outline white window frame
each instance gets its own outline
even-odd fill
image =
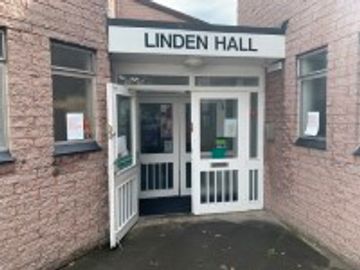
[[[3,114],[4,136],[4,145],[0,145],[0,151],[4,151],[8,150],[9,147],[8,142],[8,123],[7,114],[8,116],[7,108],[8,110],[7,103],[7,75],[6,60],[7,60],[6,56],[7,54],[6,45],[5,38],[6,40],[5,31],[1,29],[0,30],[0,37],[1,35],[0,41],[2,45],[3,51],[2,50],[2,55],[0,55],[0,66],[2,66],[3,74],[2,73],[3,79],[3,85],[0,86],[2,88],[0,92],[2,96],[2,102],[3,102],[2,106],[3,108],[1,112]]]
[[[300,55],[297,58],[297,69],[296,73],[297,77],[298,101],[298,138],[304,138],[316,140],[326,140],[327,136],[327,131],[323,137],[319,135],[311,137],[308,137],[303,134],[304,121],[302,92],[303,94],[302,82],[310,80],[318,79],[323,78],[327,79],[328,73],[328,63],[326,69],[317,70],[305,75],[301,75],[301,61],[305,58],[325,52],[327,57],[328,53],[328,47],[322,47]],[[327,128],[327,120],[326,118],[325,129]],[[327,93],[327,84],[326,86],[325,93]],[[326,117],[327,115],[327,111],[325,111]]]
[[[91,60],[91,65],[92,69],[89,71],[79,69],[71,68],[64,67],[51,64],[51,76],[57,76],[68,77],[78,79],[85,79],[90,80],[91,84],[91,88],[90,92],[91,96],[91,104],[90,102],[91,110],[91,115],[92,133],[93,139],[88,139],[72,141],[55,141],[55,145],[67,145],[83,143],[87,143],[96,141],[97,137],[96,120],[96,95],[95,97],[96,91],[96,77],[95,52],[90,49],[86,49],[80,48],[75,45],[62,44],[64,43],[57,41],[51,41],[51,44],[55,44],[58,46],[67,47],[81,51],[90,52],[92,53]],[[54,137],[55,140],[55,134]]]

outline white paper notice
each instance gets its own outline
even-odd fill
[[[231,138],[235,138],[237,135],[237,119],[225,119],[224,126],[224,137]]]
[[[318,112],[308,112],[307,120],[307,124],[305,132],[305,136],[317,136],[319,132],[320,128],[320,113]]]
[[[121,157],[125,157],[129,155],[129,152],[127,148],[127,137],[125,136],[120,136],[118,139],[118,153],[120,156]]]
[[[83,140],[84,138],[84,114],[82,113],[67,113],[66,117],[67,119],[67,139],[70,140]]]

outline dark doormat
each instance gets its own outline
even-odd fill
[[[191,213],[191,196],[186,196],[184,197],[167,197],[163,198],[143,199],[140,200],[140,216],[157,215],[171,214],[184,213]]]

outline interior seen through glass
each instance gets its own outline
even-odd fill
[[[232,158],[237,156],[238,120],[238,103],[236,99],[205,99],[201,101],[201,158],[211,158],[215,159]]]
[[[141,152],[145,154],[170,153],[173,153],[173,113],[171,104],[141,104],[140,108],[141,122]]]

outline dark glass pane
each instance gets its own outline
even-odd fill
[[[55,141],[67,141],[67,113],[78,113],[83,114],[84,122],[83,126],[84,132],[83,139],[91,139],[93,136],[93,123],[91,114],[92,110],[91,93],[91,87],[92,83],[91,79],[76,78],[56,75],[52,76],[53,82],[53,95],[54,117],[54,121]]]
[[[5,83],[5,68],[0,62],[0,148],[6,148],[6,134],[5,115],[5,103],[4,99]]]
[[[166,189],[167,187],[167,180],[166,175],[167,165],[166,163],[162,163],[161,166],[160,170],[161,180],[161,187],[162,189]]]
[[[169,172],[168,179],[168,188],[171,189],[173,188],[174,184],[174,178],[173,163],[168,163],[168,167],[169,171],[168,174]]]
[[[302,135],[306,137],[305,131],[307,127],[308,121],[308,114],[311,112],[318,112],[320,116],[320,122],[319,131],[316,137],[326,137],[326,77],[322,77],[320,78],[312,79],[308,80],[304,80],[301,82],[302,92],[302,119],[301,123],[302,129]]]
[[[238,171],[234,171],[232,172],[233,174],[233,201],[238,201],[238,190],[239,192],[238,188],[239,190],[238,179]]]
[[[257,77],[238,77],[214,76],[210,77],[204,76],[199,76],[195,78],[195,85],[198,86],[204,86],[209,87],[213,86],[214,87],[218,86],[225,87],[248,86],[258,86],[259,84],[259,78]]]
[[[155,189],[158,189],[156,190],[160,189],[160,166],[161,165],[157,164],[155,166]]]
[[[324,50],[319,52],[300,57],[299,62],[300,60],[300,76],[305,76],[313,73],[319,71],[326,70],[327,68],[327,51]]]
[[[231,197],[230,190],[230,171],[226,171],[225,174],[224,184],[225,188],[224,193],[225,191],[225,202],[229,202],[230,200],[230,195]]]
[[[88,50],[77,48],[78,47],[69,46],[53,42],[51,45],[51,62],[52,66],[71,69],[75,69],[90,72],[94,72],[93,61],[93,52]]]
[[[216,181],[217,189],[217,195],[216,193],[217,198],[217,202],[223,202],[223,184],[222,173],[223,172],[219,171],[216,173],[217,177]]]
[[[1,30],[0,33],[0,58],[3,58],[1,59],[5,58],[5,52],[4,48],[5,44],[4,45],[5,41],[4,38],[4,34]]]
[[[117,130],[117,166],[119,170],[122,170],[129,167],[133,165],[132,146],[132,141],[131,118],[131,101],[129,97],[119,96],[118,94],[117,99],[117,121],[118,125]]]
[[[187,104],[185,105],[186,107],[186,152],[189,153],[190,153],[192,148],[191,147],[191,136],[192,130],[191,113],[191,104]]]
[[[141,190],[144,191],[146,190],[147,177],[146,168],[148,166],[144,165],[141,165]]]
[[[167,153],[173,153],[173,127],[172,104],[141,104],[140,108],[141,114],[141,152],[144,154]]]
[[[215,174],[214,172],[210,172],[209,185],[209,202],[215,202]]]
[[[148,189],[150,190],[154,190],[155,188],[155,183],[154,170],[154,166],[151,164],[149,164],[148,167]]]
[[[207,178],[208,174],[205,172],[201,172],[201,180],[200,178],[201,184],[200,182],[201,186],[201,203],[207,203]]]
[[[251,93],[250,110],[250,158],[257,158],[258,154],[258,94],[256,93]]]
[[[185,76],[164,76],[148,75],[124,74],[126,75],[121,75],[118,79],[118,83],[122,84],[126,83],[127,84],[150,85],[189,85],[189,77]]]
[[[192,175],[192,165],[189,161],[189,163],[186,163],[186,188],[190,188],[192,187],[192,183],[191,179]]]

